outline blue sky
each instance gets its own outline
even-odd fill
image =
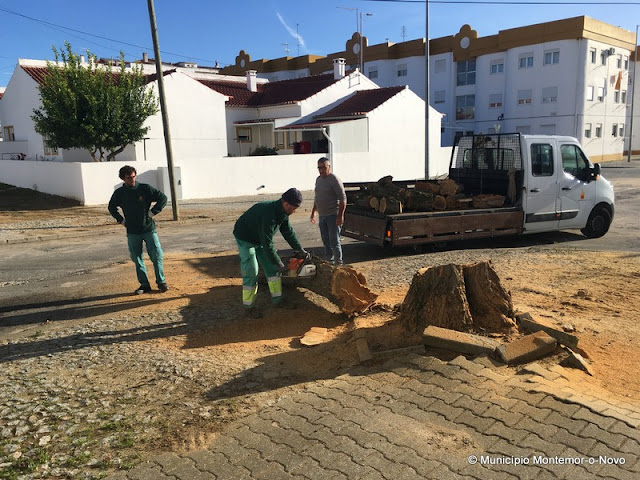
[[[297,0],[241,0],[237,1],[183,0],[154,0],[163,62],[194,61],[202,65],[212,65],[217,61],[223,66],[235,62],[235,57],[242,48],[254,59],[283,57],[288,44],[289,56],[308,54],[324,55],[344,50],[346,42],[357,29],[356,11],[374,14],[364,18],[364,33],[371,45],[386,41],[401,42],[403,28],[407,40],[425,37],[425,3],[385,2],[367,0],[321,1]],[[75,51],[89,50],[100,57],[118,57],[120,49],[128,60],[140,58],[145,47],[153,57],[147,5],[146,0],[0,0],[0,86],[7,85],[18,58],[52,59],[51,45],[61,47],[68,40]],[[640,23],[640,0],[636,4],[620,5],[613,1],[606,5],[587,5],[590,0],[580,5],[430,4],[430,39],[455,34],[467,22],[482,36],[495,34],[500,30],[581,15],[586,15],[635,32],[636,24]]]

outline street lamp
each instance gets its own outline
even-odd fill
[[[360,69],[362,74],[364,74],[364,67],[363,46],[363,17],[366,16],[373,16],[373,13],[365,13],[361,12],[360,15]]]

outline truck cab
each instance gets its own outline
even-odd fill
[[[599,164],[592,164],[584,153],[578,141],[574,137],[537,135],[521,135],[521,145],[523,158],[529,164],[525,166],[525,179],[523,183],[524,233],[572,229],[580,229],[588,237],[599,237],[604,235],[608,230],[614,215],[614,194],[612,184],[601,176]]]

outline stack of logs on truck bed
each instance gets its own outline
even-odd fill
[[[468,196],[463,193],[463,186],[451,179],[415,181],[414,188],[404,188],[394,184],[391,176],[386,176],[376,182],[365,185],[349,199],[349,202],[362,209],[373,210],[387,215],[408,212],[421,212],[468,209],[473,208],[497,208],[503,206],[505,199],[504,195],[485,194]]]

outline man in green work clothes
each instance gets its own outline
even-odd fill
[[[163,253],[157,233],[153,217],[163,209],[167,202],[167,197],[163,192],[147,184],[136,182],[137,173],[136,169],[130,166],[124,166],[119,171],[119,176],[124,182],[123,186],[115,190],[108,205],[108,210],[115,219],[126,228],[129,253],[131,258],[135,265],[137,278],[141,285],[132,293],[139,295],[152,292],[143,258],[143,241],[146,245],[148,254],[154,266],[156,282],[160,291],[165,293],[169,288],[166,282],[163,271]],[[122,214],[118,211],[118,207],[122,210]]]
[[[287,271],[287,267],[283,263],[278,255],[273,243],[273,238],[278,229],[294,251],[306,254],[289,222],[288,218],[300,205],[302,201],[302,195],[299,190],[292,188],[284,193],[279,200],[261,202],[254,205],[241,216],[235,224],[233,231],[239,250],[243,283],[243,303],[247,310],[247,316],[258,318],[262,316],[255,306],[258,288],[258,262],[263,268],[274,305],[278,308],[295,308],[295,305],[290,303],[283,298],[281,275]]]

